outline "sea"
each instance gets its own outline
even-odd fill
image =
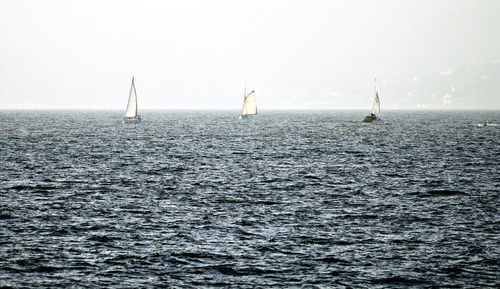
[[[383,123],[361,123],[366,111],[260,111],[257,116],[238,120],[239,111],[181,111],[157,110],[141,111],[143,122],[139,124],[122,124],[123,110],[0,110],[0,288],[215,288],[500,288],[500,111],[383,111]]]

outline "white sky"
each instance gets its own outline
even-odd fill
[[[382,108],[487,108],[500,109],[500,0],[356,0],[352,1],[316,0],[291,1],[257,0],[112,1],[76,0],[0,0],[0,108],[76,108],[125,109],[132,75],[135,79],[138,95],[139,110],[151,108],[219,108],[241,109],[245,82],[248,90],[255,89],[259,109],[338,109],[351,108],[370,109],[373,92],[373,78],[377,78]]]

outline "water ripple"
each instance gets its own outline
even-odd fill
[[[110,111],[0,111],[0,164],[0,280],[0,287],[196,287],[331,287],[410,288],[433,287],[499,287],[500,222],[498,205],[500,196],[500,130],[497,126],[477,127],[485,119],[495,119],[495,112],[387,112],[385,125],[372,125],[359,122],[363,112],[266,112],[253,119],[239,121],[233,112],[148,112],[143,114],[145,121],[139,125],[120,124],[121,113]]]

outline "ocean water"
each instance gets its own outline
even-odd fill
[[[385,288],[466,287],[500,287],[500,125],[477,126],[485,121],[499,123],[499,111],[389,111],[383,113],[384,124],[360,123],[365,111],[265,112],[247,120],[238,120],[238,111],[142,111],[142,124],[121,124],[123,111],[4,111],[0,115],[0,288],[49,287],[225,287]]]

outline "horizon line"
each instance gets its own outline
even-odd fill
[[[498,111],[500,108],[387,108],[383,111]],[[38,110],[42,111],[57,110],[92,111],[124,111],[120,108],[60,108],[38,107],[14,108],[0,108],[0,111],[13,110]],[[260,108],[259,111],[359,111],[368,110],[364,108]],[[242,108],[144,108],[139,111],[238,111]]]

